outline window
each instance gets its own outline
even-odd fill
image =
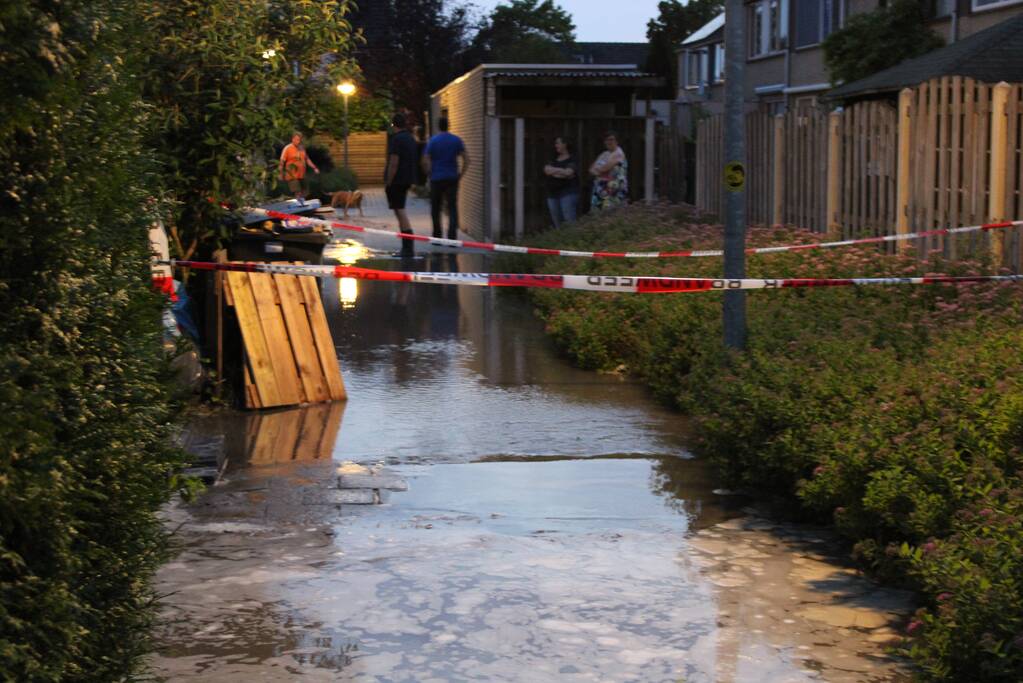
[[[759,0],[754,4],[750,6],[749,31],[749,54],[751,58],[772,54],[783,50],[787,47],[788,27],[788,8],[789,0]]]
[[[713,57],[712,80],[716,83],[724,81],[725,65],[725,52],[723,43],[718,43],[714,45]]]
[[[1016,4],[1023,2],[1023,0],[972,0],[972,7],[973,11],[979,11],[1004,6]]]
[[[706,49],[698,49],[686,51],[686,73],[685,84],[687,88],[696,88],[705,80],[707,53]]]
[[[796,48],[805,47],[819,44],[829,35],[843,25],[844,13],[843,0],[795,0],[795,29],[794,44]]]

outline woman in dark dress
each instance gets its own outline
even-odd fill
[[[559,136],[554,142],[555,158],[544,167],[544,173],[547,177],[547,201],[552,220],[555,228],[560,227],[561,223],[572,222],[576,219],[579,195],[578,174],[578,162],[571,154],[569,143]]]

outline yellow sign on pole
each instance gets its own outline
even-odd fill
[[[724,168],[724,183],[727,190],[733,192],[738,192],[744,190],[746,175],[745,168],[743,162],[733,161],[727,163]]]

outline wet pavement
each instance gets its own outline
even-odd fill
[[[165,598],[152,667],[160,680],[219,681],[838,681],[905,680],[907,673],[883,653],[911,606],[907,595],[878,588],[835,560],[840,554],[821,531],[774,524],[750,515],[740,499],[715,493],[710,470],[686,451],[686,420],[652,403],[640,387],[616,375],[579,372],[558,357],[522,297],[478,289],[355,281],[325,283],[324,298],[350,398],[348,403],[252,414],[224,413],[193,421],[186,439],[193,449],[221,452],[222,481],[192,505],[175,505],[165,512],[181,552],[159,572],[157,589]],[[339,504],[338,473],[360,471],[353,463],[380,467],[407,483],[407,491],[376,491],[380,505]],[[413,266],[435,270],[480,270],[482,257],[433,254]],[[333,255],[352,260],[369,256],[356,245],[339,246]],[[370,267],[400,267],[401,261],[377,260]]]

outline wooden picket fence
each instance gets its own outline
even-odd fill
[[[775,117],[759,112],[747,114],[747,204],[750,223],[793,225],[843,239],[878,236],[1023,218],[1023,84],[991,85],[960,77],[943,77],[901,92],[897,104],[879,100],[857,103],[830,114],[817,109],[797,109]],[[721,180],[723,167],[723,116],[713,116],[700,121],[697,127],[696,160],[696,204],[701,209],[723,216],[725,195]],[[988,252],[1019,272],[1023,258],[1023,231],[1018,228],[1004,233],[973,233],[949,239],[929,238],[916,245],[922,255],[934,249],[954,259]]]

